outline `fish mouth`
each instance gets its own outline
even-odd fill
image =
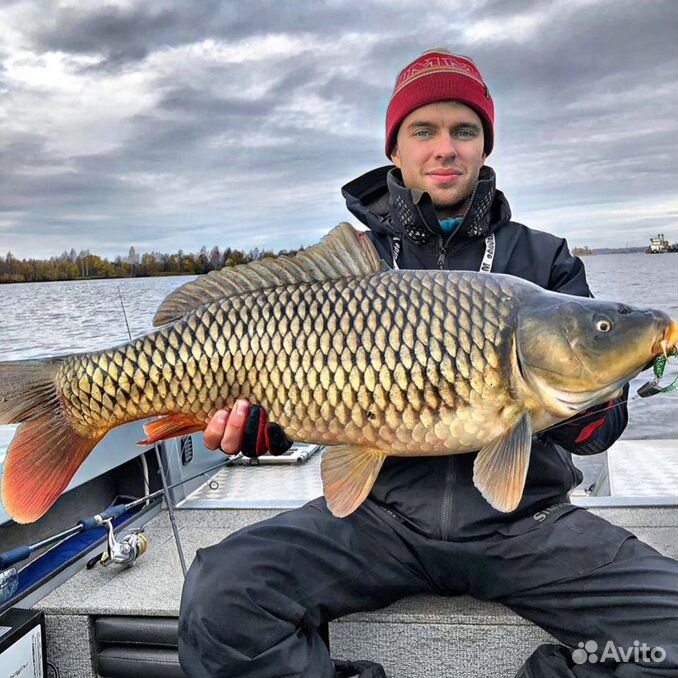
[[[652,347],[652,355],[658,355],[663,354],[665,358],[671,350],[675,349],[678,341],[678,323],[672,320],[665,329],[661,336],[655,342]]]

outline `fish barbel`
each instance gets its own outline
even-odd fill
[[[386,271],[368,239],[342,223],[315,246],[295,256],[268,259],[206,275],[171,292],[156,314],[157,331],[108,350],[45,359],[0,363],[0,424],[21,423],[7,452],[2,479],[2,498],[8,514],[18,522],[33,522],[51,507],[94,446],[111,428],[130,421],[161,415],[145,425],[147,443],[202,430],[217,409],[230,408],[238,397],[259,403],[295,440],[328,445],[320,468],[329,509],[337,516],[348,516],[367,496],[386,456],[443,455],[479,451],[474,464],[474,482],[485,498],[500,511],[513,511],[522,497],[533,433],[610,398],[654,357],[678,339],[678,325],[662,312],[549,292],[529,282],[507,275],[453,271]]]

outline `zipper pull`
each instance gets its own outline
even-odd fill
[[[444,245],[443,238],[439,237],[438,241],[439,245],[437,262],[439,269],[443,270],[445,262],[445,258],[446,252]]]

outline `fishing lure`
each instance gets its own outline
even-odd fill
[[[674,357],[678,356],[678,349],[674,347],[664,355],[658,355],[653,364],[653,370],[655,377],[652,381],[646,383],[637,390],[637,394],[641,397],[648,397],[660,393],[668,393],[678,390],[678,374],[670,384],[664,387],[660,387],[659,383],[663,375],[669,357]]]

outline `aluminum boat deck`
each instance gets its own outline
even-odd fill
[[[149,656],[164,664],[163,678],[183,676],[176,659],[176,624],[182,584],[182,572],[167,513],[165,509],[145,526],[151,549],[131,569],[82,569],[35,606],[46,613],[49,659],[58,666],[60,678],[89,678],[161,675],[143,667]],[[376,612],[355,614],[329,624],[331,651],[334,657],[370,659],[383,663],[389,676],[404,678],[453,675],[463,678],[482,676],[511,676],[539,643],[550,640],[545,632],[500,605],[475,601],[469,597],[447,598],[418,595]],[[626,528],[665,554],[678,558],[678,477],[676,471],[677,441],[619,441],[605,457],[576,459],[585,471],[585,480],[573,495],[573,501]],[[319,468],[321,454],[314,454],[304,463],[228,467],[178,501],[176,520],[183,549],[189,564],[197,549],[215,543],[241,527],[303,503],[321,492]],[[164,639],[160,645],[126,644],[125,638],[114,642],[102,635],[101,623],[123,618],[151,630],[157,626]],[[596,497],[584,491],[593,484],[603,488],[606,481],[614,494]],[[138,665],[138,673],[130,673],[130,655]]]

